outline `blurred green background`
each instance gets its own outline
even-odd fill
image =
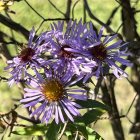
[[[42,20],[25,2],[24,0],[19,2],[15,2],[13,6],[9,8],[17,13],[15,14],[8,13],[12,20],[24,26],[27,30],[32,30],[30,29],[34,26],[36,30],[39,26]],[[117,104],[120,112],[120,114],[125,114],[129,107],[136,93],[134,93],[133,89],[125,78],[118,80],[117,79],[117,83],[115,87],[116,97]],[[4,113],[8,112],[15,103],[14,99],[20,99],[22,94],[22,91],[18,85],[14,85],[14,86],[10,88],[7,84],[7,83],[2,81],[0,84],[0,112]],[[119,5],[115,0],[88,0],[88,2],[92,11],[95,16],[99,18],[102,22],[106,23],[110,15],[112,10]],[[56,11],[50,4],[47,0],[28,0],[28,1],[32,6],[35,9],[45,18],[64,18],[63,15]],[[114,139],[111,127],[108,119],[104,120],[101,120],[97,121],[93,127],[105,140],[114,140]],[[0,30],[3,31],[11,36],[14,35],[17,41],[25,43],[27,43],[27,41],[21,34],[11,30],[2,24],[0,22]],[[131,140],[133,139],[133,135],[129,133],[131,127],[131,123],[125,118],[120,119],[124,128],[126,140]],[[79,19],[83,18],[83,2],[84,1],[80,0],[79,1],[75,7],[74,12],[74,17],[75,19]],[[120,10],[122,9],[119,9],[116,14],[110,27],[115,31],[117,31],[117,30],[121,24],[121,15]],[[67,1],[65,0],[52,0],[52,1],[59,9],[65,13],[66,9]],[[6,134],[5,140],[19,140],[33,139],[30,137],[26,137],[28,136],[23,137],[12,134],[13,135],[9,138]],[[8,77],[7,72],[2,69],[6,66],[6,62],[4,62],[1,58],[0,60],[0,75]],[[51,21],[46,21],[42,26],[38,32],[38,34],[49,29]],[[9,45],[8,48],[9,49],[12,56],[15,56],[17,53],[17,48],[15,48],[19,46]],[[135,109],[133,104],[133,106],[131,109],[129,114],[129,118],[130,118],[132,122],[134,119],[134,113]],[[19,115],[20,114],[24,114],[25,116],[29,116],[28,115],[25,109],[21,106],[18,110]],[[91,20],[98,29],[102,26],[87,16],[87,22]],[[23,123],[28,123],[21,120],[17,121],[22,124]],[[72,3],[72,8],[76,1],[77,0],[73,0]],[[140,3],[136,4],[136,8],[140,7]],[[140,20],[140,17],[136,15],[136,20]],[[140,33],[140,26],[138,26],[138,33]],[[128,74],[130,74],[130,70],[128,68],[127,70]],[[2,11],[1,14],[6,15],[4,11]],[[121,29],[119,31],[121,34]],[[0,138],[3,135],[1,134]],[[104,115],[107,116],[107,114]]]

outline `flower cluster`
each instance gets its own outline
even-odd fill
[[[51,26],[51,30],[44,32],[37,37],[36,38],[34,27],[30,32],[28,44],[22,49],[19,55],[8,61],[8,66],[4,69],[8,70],[10,68],[12,77],[9,80],[9,86],[22,81],[29,86],[23,90],[25,91],[24,97],[21,101],[25,107],[29,107],[31,111],[31,116],[33,116],[37,119],[39,119],[43,122],[48,123],[50,119],[54,118],[57,125],[60,121],[64,123],[68,119],[74,122],[74,117],[80,115],[78,109],[82,107],[76,103],[75,100],[87,100],[86,90],[84,88],[77,86],[77,82],[86,83],[93,76],[97,78],[101,76],[105,76],[111,72],[118,78],[122,76],[128,76],[119,66],[120,64],[128,66],[132,64],[124,57],[128,56],[127,49],[127,43],[123,43],[123,41],[118,39],[116,34],[112,36],[103,36],[103,32],[104,28],[100,29],[99,33],[96,33],[93,28],[91,23],[82,24],[81,20],[77,23],[76,19],[75,21],[71,21],[67,24],[66,29],[64,22],[53,23]]]

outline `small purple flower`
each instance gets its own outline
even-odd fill
[[[87,96],[85,95],[86,91],[85,89],[80,88],[76,88],[68,87],[77,81],[71,81],[71,76],[70,72],[63,74],[56,71],[51,71],[51,70],[46,72],[44,78],[39,74],[37,75],[37,79],[39,80],[33,79],[29,81],[29,85],[33,87],[32,89],[30,88],[26,88],[24,89],[26,93],[24,94],[24,98],[20,102],[24,104],[25,107],[30,107],[28,108],[32,111],[31,116],[35,116],[37,120],[38,119],[41,119],[42,124],[44,121],[47,125],[50,119],[54,119],[57,124],[61,121],[63,123],[69,119],[69,120],[74,121],[74,116],[79,116],[80,114],[78,110],[78,109],[82,107],[76,103],[75,104],[75,99],[82,100],[87,100]]]
[[[81,41],[81,37],[83,34],[84,30],[86,30],[86,25],[83,25],[81,21],[81,19],[78,23],[75,21],[69,21],[68,25],[66,27],[66,31],[64,31],[64,22],[60,22],[59,20],[58,24],[54,23],[55,24],[51,25],[52,29],[53,30],[49,32],[53,32],[52,39],[52,41],[50,41],[50,48],[51,46],[50,52],[53,58],[53,62],[55,62],[55,68],[62,69],[64,68],[62,67],[67,67],[67,69],[71,69],[72,70],[74,74],[80,74],[80,70],[79,68],[83,59],[83,56],[81,52],[82,46]]]
[[[121,75],[126,77],[128,75],[115,63],[118,62],[123,65],[130,66],[131,66],[131,63],[127,60],[121,57],[125,57],[129,55],[125,52],[127,51],[126,49],[120,50],[125,47],[127,43],[123,43],[122,45],[122,39],[112,43],[110,42],[117,38],[117,34],[116,34],[112,36],[107,36],[103,39],[102,35],[104,28],[102,27],[99,32],[99,34],[95,34],[97,33],[93,30],[92,23],[90,23],[90,29],[85,39],[83,49],[84,47],[83,53],[85,56],[87,60],[88,57],[88,61],[86,61],[91,63],[93,60],[93,71],[88,74],[87,72],[87,75],[96,75],[96,77],[99,77],[99,75],[103,75],[104,73],[103,67],[107,66],[107,67],[113,71],[114,75],[118,78],[120,78]],[[97,65],[95,67],[95,61]],[[92,67],[92,63],[90,66]]]
[[[35,33],[34,28],[33,28],[30,33],[29,38],[28,45],[23,47],[19,55],[13,58],[13,60],[11,60],[7,61],[8,65],[5,69],[5,70],[10,69],[12,69],[10,73],[11,73],[12,77],[9,79],[9,83],[10,87],[14,82],[20,82],[18,81],[24,80],[28,77],[32,77],[31,76],[28,72],[28,68],[35,69],[43,67],[46,62],[45,60],[40,57],[41,53],[40,49],[44,40],[44,34],[40,35],[33,43],[34,36],[35,38]]]

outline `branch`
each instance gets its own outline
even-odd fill
[[[29,31],[19,24],[9,19],[1,14],[0,15],[0,22],[9,28],[21,33],[22,34],[23,34],[26,39],[28,39],[29,33]]]
[[[110,33],[114,33],[114,31],[107,25],[100,20],[92,14],[92,13],[87,2],[87,0],[84,0],[84,4],[90,18],[91,18],[97,22],[101,25],[105,27]]]
[[[72,19],[74,19],[74,10],[76,6],[80,0],[77,0],[74,4],[72,10]]]
[[[27,5],[37,14],[40,18],[45,19],[42,15],[35,10],[28,2],[27,0],[24,0]]]
[[[51,0],[48,0],[51,5],[60,13],[64,16],[65,16],[65,13],[64,13],[58,9],[55,5],[55,4],[52,3]]]

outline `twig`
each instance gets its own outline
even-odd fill
[[[22,35],[27,39],[28,39],[29,33],[29,31],[19,24],[2,15],[1,13],[0,15],[0,23],[1,23],[8,27],[9,28],[10,28],[16,31],[22,33],[20,34],[24,34]]]
[[[138,95],[139,94],[136,94],[133,99],[127,111],[126,116],[127,116],[130,111],[131,108],[134,103],[135,100]]]
[[[65,122],[62,130],[58,138],[58,140],[60,140],[61,139],[63,135],[65,130],[68,123],[67,121],[66,124]]]
[[[18,114],[17,113],[17,117],[18,117],[29,122],[31,122],[35,124],[37,124],[41,122],[39,120],[35,120],[27,118]]]
[[[40,18],[45,19],[45,18],[32,7],[27,0],[24,0],[27,5],[37,14]]]
[[[64,16],[65,16],[65,13],[64,13],[58,9],[55,5],[56,4],[54,4],[49,0],[48,0],[51,5],[60,13]]]
[[[77,140],[78,138],[78,133],[80,132],[76,131],[76,135],[74,140]]]
[[[106,23],[108,26],[111,24],[112,20],[117,12],[120,6],[120,5],[117,7],[115,7],[108,19]]]
[[[0,81],[3,80],[4,81],[8,81],[8,78],[7,78],[0,76]]]
[[[107,25],[100,20],[92,14],[92,13],[87,2],[87,0],[84,0],[84,4],[89,16],[90,16],[91,19],[93,19],[101,25],[105,27],[110,33],[114,33],[114,31]]]
[[[74,4],[72,10],[72,19],[74,19],[74,10],[76,6],[80,0],[77,0]]]
[[[70,19],[71,8],[72,0],[67,0],[67,8],[66,9],[65,18],[69,18]],[[67,22],[68,22],[68,21],[67,20]]]

